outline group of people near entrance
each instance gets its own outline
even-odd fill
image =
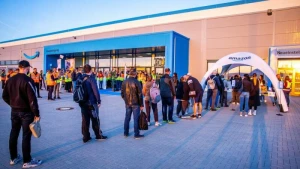
[[[145,75],[145,82],[139,81],[136,70],[132,69],[127,72],[127,76],[122,83],[120,88],[121,92],[121,96],[125,104],[124,137],[126,138],[130,135],[129,130],[129,124],[133,113],[134,125],[134,139],[140,139],[145,136],[140,133],[139,126],[139,120],[141,111],[146,110],[148,121],[148,125],[151,125],[151,108],[154,116],[154,125],[157,127],[161,125],[158,120],[158,112],[157,105],[161,100],[162,104],[162,109],[163,123],[174,124],[173,114],[174,100],[178,101],[176,112],[180,119],[187,111],[187,109],[191,103],[193,108],[193,113],[190,117],[194,119],[202,117],[202,99],[204,91],[199,81],[188,73],[178,80],[176,72],[173,77],[170,76],[171,70],[166,68],[165,73],[158,81],[153,79],[153,74]],[[22,158],[17,149],[18,136],[21,128],[23,132],[22,146],[23,156],[23,168],[31,168],[41,165],[42,161],[31,157],[31,132],[29,125],[34,121],[38,121],[41,119],[37,97],[37,93],[39,86],[41,79],[35,68],[31,74],[29,61],[23,60],[19,62],[19,72],[14,75],[10,74],[9,78],[5,79],[6,83],[3,92],[3,99],[11,108],[11,118],[12,126],[9,139],[10,161],[11,166],[17,164]],[[265,83],[262,77],[258,78],[254,73],[251,79],[246,73],[243,78],[236,75],[229,80],[227,80],[215,72],[207,78],[205,85],[208,87],[206,109],[210,106],[210,111],[215,111],[219,104],[228,108],[227,97],[227,91],[232,87],[232,105],[239,105],[241,117],[245,111],[245,116],[253,114],[248,110],[254,108],[253,115],[256,115],[256,110],[261,101],[265,100],[261,95],[261,91]],[[84,91],[84,99],[79,104],[82,116],[82,130],[83,142],[86,143],[92,139],[89,131],[90,121],[91,121],[96,140],[103,140],[107,139],[100,128],[99,109],[101,105],[101,99],[96,77],[92,70],[91,66],[87,64],[83,68],[83,75],[76,70],[73,72],[68,71],[68,78],[77,77],[76,85],[73,89],[76,91],[80,83]],[[54,68],[48,72],[46,76],[47,90],[52,91],[58,85],[57,81],[61,78],[62,72]],[[288,96],[291,85],[289,78],[286,77],[284,83],[284,93]],[[47,99],[52,99],[51,93]]]

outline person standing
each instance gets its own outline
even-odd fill
[[[214,71],[207,79],[205,83],[208,87],[207,94],[206,105],[205,109],[208,109],[208,105],[210,102],[210,100],[212,100],[211,105],[211,109],[209,110],[214,111],[216,111],[215,104],[216,99],[218,91],[218,89],[220,85],[219,79],[216,75],[216,71]]]
[[[198,80],[190,75],[185,75],[184,77],[189,87],[189,95],[192,99],[193,103],[193,115],[191,115],[191,118],[195,119],[197,118],[201,118],[202,116],[202,103],[203,93],[204,91],[201,85]]]
[[[96,140],[103,140],[107,139],[107,136],[104,136],[100,128],[99,109],[101,105],[101,100],[100,95],[95,77],[92,73],[92,69],[90,65],[86,64],[83,68],[85,74],[80,78],[83,80],[83,88],[85,92],[84,95],[85,97],[84,102],[78,104],[81,108],[82,118],[82,128],[83,142],[85,143],[91,140],[89,129],[90,123],[91,120],[92,122],[92,127],[96,137]]]
[[[248,105],[250,93],[253,89],[253,86],[250,80],[250,78],[248,74],[246,74],[245,73],[244,78],[242,81],[242,85],[239,91],[241,93],[240,96],[240,116],[243,116],[243,111],[245,110],[245,117],[249,116],[248,115],[249,107],[249,103]],[[245,106],[245,109],[244,108]]]
[[[253,113],[254,117],[255,116],[257,112],[256,113],[257,109],[257,106],[260,106],[260,87],[261,83],[259,79],[258,80],[257,75],[255,72],[253,75],[252,82],[251,80],[253,87],[252,91],[250,91],[249,104],[249,110],[250,108],[248,115],[251,116],[252,114],[252,107],[254,108]]]
[[[129,79],[128,77],[123,83],[121,89],[121,96],[125,102],[126,112],[124,124],[124,137],[128,137],[129,135],[129,123],[131,118],[131,114],[133,114],[134,124],[134,137],[135,139],[139,139],[144,137],[144,135],[141,135],[139,129],[139,123],[140,111],[142,111],[144,107],[143,100],[142,90],[140,82],[137,81],[136,76],[137,75],[135,70],[131,70],[128,75],[129,75]]]
[[[71,75],[72,81],[72,85],[73,93],[74,93],[76,86],[77,76],[78,68],[77,68],[73,70]]]
[[[155,124],[155,126],[159,126],[160,125],[158,121],[158,117],[157,104],[155,106],[151,99],[150,92],[151,88],[152,88],[154,83],[155,83],[150,75],[147,75],[147,80],[145,84],[143,86],[143,90],[142,90],[144,97],[145,103],[145,107],[147,115],[148,124],[150,127],[150,123],[151,115],[150,116],[151,108],[152,106],[153,112]]]
[[[34,87],[34,83],[32,79],[26,75],[29,71],[31,66],[27,60],[21,60],[18,65],[20,72],[16,75],[8,80],[3,91],[2,99],[11,107],[11,122],[12,126],[10,134],[9,144],[10,156],[10,165],[14,165],[21,161],[21,157],[18,153],[17,144],[18,146],[18,138],[21,127],[23,132],[22,142],[23,164],[22,168],[30,168],[35,167],[41,165],[42,161],[40,160],[36,160],[31,157],[31,136],[32,134],[29,125],[34,121],[40,121],[40,115],[36,93]]]
[[[284,80],[283,89],[284,94],[287,104],[288,108],[290,104],[290,102],[289,96],[291,89],[291,81],[289,77],[290,76],[286,76]]]
[[[227,80],[228,79],[225,79],[224,75],[222,75],[220,76],[223,83],[224,87],[222,90],[221,99],[221,107],[229,107],[227,101],[227,91],[229,90],[230,86]]]
[[[53,70],[52,74],[55,80],[54,89],[54,98],[52,99],[61,99],[59,95],[60,90],[60,86],[61,78],[60,73],[61,69],[58,69],[58,73],[56,68],[53,68]]]
[[[231,110],[234,111],[235,111],[235,110],[237,106],[238,104],[239,106],[239,100],[240,102],[239,95],[240,95],[239,90],[242,86],[242,82],[239,77],[238,75],[235,75],[232,81],[231,80],[232,90],[232,99],[231,103],[232,107]]]
[[[174,84],[170,75],[171,72],[169,68],[166,68],[165,70],[165,74],[161,77],[159,83],[161,99],[162,99],[162,106],[163,122],[171,124],[174,124],[175,122],[173,119],[173,115],[174,99],[176,99],[175,88]],[[167,108],[168,110],[168,116],[167,113]]]
[[[30,76],[34,82],[35,88],[37,92],[38,98],[43,98],[40,96],[40,92],[39,89],[40,91],[39,85],[40,87],[40,83],[41,79],[40,81],[40,75],[37,71],[37,68],[34,68],[32,74],[31,72]]]
[[[52,98],[52,94],[54,90],[54,86],[55,87],[57,78],[55,78],[53,71],[54,70],[49,70],[48,74],[47,72],[46,80],[47,84],[48,96],[48,100],[52,100],[50,101],[56,100]]]
[[[40,90],[44,90],[42,89],[43,85],[45,90],[46,90],[45,80],[44,79],[45,75],[43,74],[43,70],[40,70]]]
[[[175,90],[176,93],[178,82],[179,84],[178,77],[177,73],[175,73],[174,71],[173,75],[172,80],[174,84]]]
[[[5,70],[3,68],[1,75],[2,89],[4,89],[6,78]]]

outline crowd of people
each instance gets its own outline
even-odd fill
[[[32,133],[29,128],[30,123],[41,120],[37,98],[41,98],[39,91],[43,88],[48,90],[48,100],[60,99],[60,90],[63,83],[67,92],[73,93],[73,98],[77,94],[79,89],[82,89],[82,97],[79,103],[82,116],[82,128],[83,142],[86,143],[92,139],[89,131],[90,121],[92,122],[92,128],[97,140],[103,140],[107,139],[100,128],[99,109],[101,105],[100,89],[105,89],[109,86],[116,90],[120,90],[121,96],[124,101],[125,105],[124,137],[129,137],[129,125],[132,114],[134,122],[134,139],[140,139],[145,136],[140,134],[139,121],[141,111],[146,110],[148,126],[151,126],[151,109],[154,117],[154,127],[162,126],[158,119],[158,103],[162,101],[162,123],[175,124],[176,122],[173,117],[174,100],[177,100],[176,114],[178,118],[187,117],[194,119],[202,118],[202,103],[204,91],[207,85],[207,95],[205,107],[206,110],[215,111],[221,107],[229,107],[229,103],[227,99],[228,91],[232,90],[231,110],[235,111],[239,104],[239,108],[240,116],[256,115],[257,108],[263,102],[267,102],[264,96],[268,91],[265,80],[262,75],[258,78],[256,73],[253,73],[252,77],[245,73],[242,79],[238,74],[228,79],[214,71],[206,80],[203,87],[198,80],[189,73],[179,78],[174,71],[172,78],[170,69],[166,67],[164,75],[158,78],[153,70],[150,74],[143,72],[137,72],[133,67],[129,70],[123,71],[114,70],[110,72],[102,72],[94,73],[90,65],[85,65],[82,72],[77,69],[64,71],[63,70],[54,68],[43,75],[42,69],[39,74],[35,67],[31,74],[29,61],[23,60],[19,62],[18,69],[14,72],[10,69],[7,75],[2,71],[1,78],[3,90],[3,99],[11,108],[11,115],[12,127],[9,142],[11,165],[18,163],[22,158],[17,151],[17,141],[21,126],[23,130],[22,151],[23,149],[23,168],[28,168],[35,167],[41,164],[42,160],[37,160],[31,157],[31,146],[30,142]],[[288,76],[286,76],[283,85],[283,90],[289,107],[289,94],[291,86],[291,82]],[[193,113],[189,116],[189,107],[193,107]],[[272,100],[274,106],[277,98],[275,96]],[[277,75],[278,80],[281,81],[280,75]],[[274,91],[272,87],[269,90]]]

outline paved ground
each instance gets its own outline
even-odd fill
[[[202,119],[194,120],[178,120],[176,124],[168,124],[158,127],[151,126],[149,130],[144,132],[145,138],[141,140],[134,140],[132,128],[128,139],[123,137],[124,104],[119,95],[102,95],[103,104],[100,110],[101,126],[104,132],[110,139],[99,142],[94,140],[86,144],[82,144],[81,128],[81,114],[76,104],[72,102],[70,94],[62,94],[62,101],[49,102],[45,99],[46,93],[42,92],[43,99],[39,100],[41,111],[42,138],[32,138],[32,155],[45,161],[39,168],[63,169],[70,168],[127,168],[131,169],[136,168],[285,168],[300,168],[300,98],[292,98],[290,111],[281,117],[276,115],[278,109],[269,103],[260,107],[256,117],[240,117],[238,111],[234,112],[225,107],[215,112],[209,112],[205,111]],[[10,129],[10,108],[0,99],[0,168],[21,168],[21,164],[11,167],[9,161],[8,141]],[[70,111],[57,111],[56,108],[61,106],[71,106],[76,108]],[[21,136],[19,142],[19,149],[21,152]],[[161,119],[161,112],[159,107],[160,121]]]

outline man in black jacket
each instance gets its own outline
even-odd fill
[[[160,89],[160,93],[162,100],[162,106],[163,122],[171,124],[175,123],[175,121],[173,119],[173,114],[174,100],[176,97],[175,90],[175,86],[173,81],[171,77],[170,78],[170,73],[171,73],[169,68],[166,68],[165,71],[165,75],[163,75],[160,79],[159,85]],[[168,118],[167,115],[167,108],[169,109],[168,112]]]
[[[29,71],[31,66],[28,61],[24,60],[19,62],[19,73],[9,79],[6,84],[3,93],[3,99],[11,108],[11,117],[12,127],[10,135],[9,144],[10,153],[11,159],[10,164],[14,165],[21,160],[21,156],[17,152],[17,146],[18,138],[21,127],[23,132],[22,146],[23,158],[23,168],[28,168],[35,167],[41,164],[43,162],[40,160],[36,160],[31,158],[31,136],[32,134],[29,126],[34,120],[36,121],[40,120],[39,109],[36,94],[34,83],[32,79],[26,75]]]
[[[82,116],[82,128],[83,142],[85,143],[91,140],[89,129],[90,123],[91,120],[92,122],[92,127],[96,136],[96,140],[103,140],[107,139],[107,136],[104,136],[100,128],[99,111],[99,110],[101,103],[100,93],[99,93],[95,78],[93,74],[92,75],[91,66],[87,64],[86,64],[83,69],[85,74],[82,76],[85,102],[79,104],[81,108]]]
[[[128,78],[122,83],[121,92],[121,96],[123,99],[125,103],[126,107],[126,114],[124,124],[124,136],[128,138],[129,132],[129,123],[131,118],[131,114],[133,114],[134,122],[134,127],[135,139],[139,139],[144,137],[144,135],[140,135],[139,128],[139,123],[140,111],[143,110],[144,105],[143,104],[143,99],[142,90],[140,82],[138,82],[136,78],[136,74],[135,70],[131,70],[129,73],[129,78]]]

